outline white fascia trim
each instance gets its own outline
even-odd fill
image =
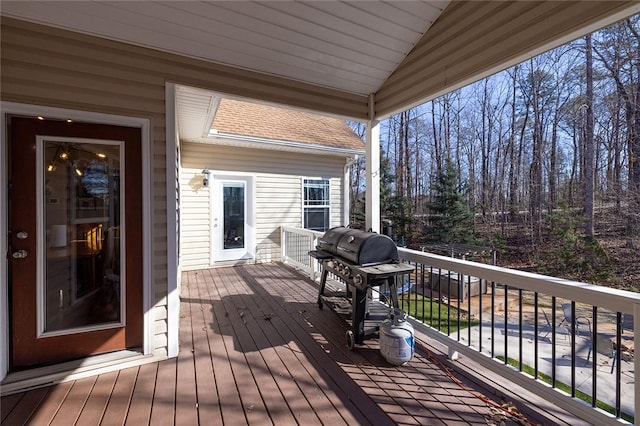
[[[6,206],[8,202],[7,186],[8,182],[8,160],[7,156],[8,148],[6,129],[6,119],[8,114],[23,115],[35,117],[40,116],[57,119],[69,119],[92,123],[117,125],[140,128],[142,136],[142,159],[143,233],[143,304],[144,316],[143,320],[144,334],[143,351],[146,356],[153,352],[154,331],[151,298],[152,285],[151,280],[151,184],[150,123],[149,119],[142,118],[60,108],[37,105],[0,101],[0,122],[1,126],[0,157],[0,205]],[[8,308],[9,304],[8,295],[8,270],[6,256],[0,256],[0,324],[0,380],[7,376],[9,363],[9,325]],[[0,217],[0,253],[7,253],[8,217],[7,209],[1,209]]]
[[[365,154],[365,146],[361,150],[355,149],[334,147],[297,142],[256,137],[216,132],[210,132],[208,138],[201,142],[223,145],[227,145],[260,149],[273,149],[287,151],[294,151],[324,155],[334,155],[343,157],[361,155]]]
[[[221,97],[212,95],[210,98],[209,105],[207,113],[207,116],[203,125],[202,136],[206,138],[211,131],[213,124],[214,119],[221,101]],[[177,120],[177,113],[176,118]]]

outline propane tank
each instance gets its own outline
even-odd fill
[[[380,327],[380,351],[384,358],[390,363],[394,365],[402,365],[408,362],[412,359],[414,352],[414,330],[412,326],[406,319],[407,315],[400,308],[395,308],[389,312],[387,319],[383,321]]]

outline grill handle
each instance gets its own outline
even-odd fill
[[[352,254],[357,253],[353,250],[342,247],[338,246],[340,247],[337,247],[337,250],[340,251]]]

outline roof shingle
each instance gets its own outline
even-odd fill
[[[339,148],[360,150],[364,150],[364,143],[351,129],[344,121],[336,118],[290,109],[228,99],[222,99],[217,111],[213,122],[212,129],[220,133],[254,137],[280,141],[285,141]]]

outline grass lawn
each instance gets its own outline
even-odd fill
[[[575,397],[591,405],[593,400],[591,396],[577,389],[575,391]],[[595,406],[614,415],[616,414],[615,408],[601,401],[597,400]],[[571,387],[563,382],[556,381],[555,386],[556,388],[565,392],[571,395]],[[538,379],[550,385],[552,385],[551,377],[538,371]],[[522,371],[530,376],[534,377],[535,371],[533,367],[523,364],[522,367]],[[622,419],[634,424],[634,417],[624,413],[621,414]],[[519,363],[517,359],[508,358],[508,364],[516,368],[519,368]],[[498,356],[497,358],[504,361],[504,357]]]
[[[404,310],[407,314],[444,333],[452,333],[458,331],[458,329],[464,329],[479,324],[479,320],[471,320],[470,325],[468,316],[462,312],[458,315],[459,310],[446,304],[443,304],[436,300],[414,293],[406,293],[398,296],[400,308]]]

